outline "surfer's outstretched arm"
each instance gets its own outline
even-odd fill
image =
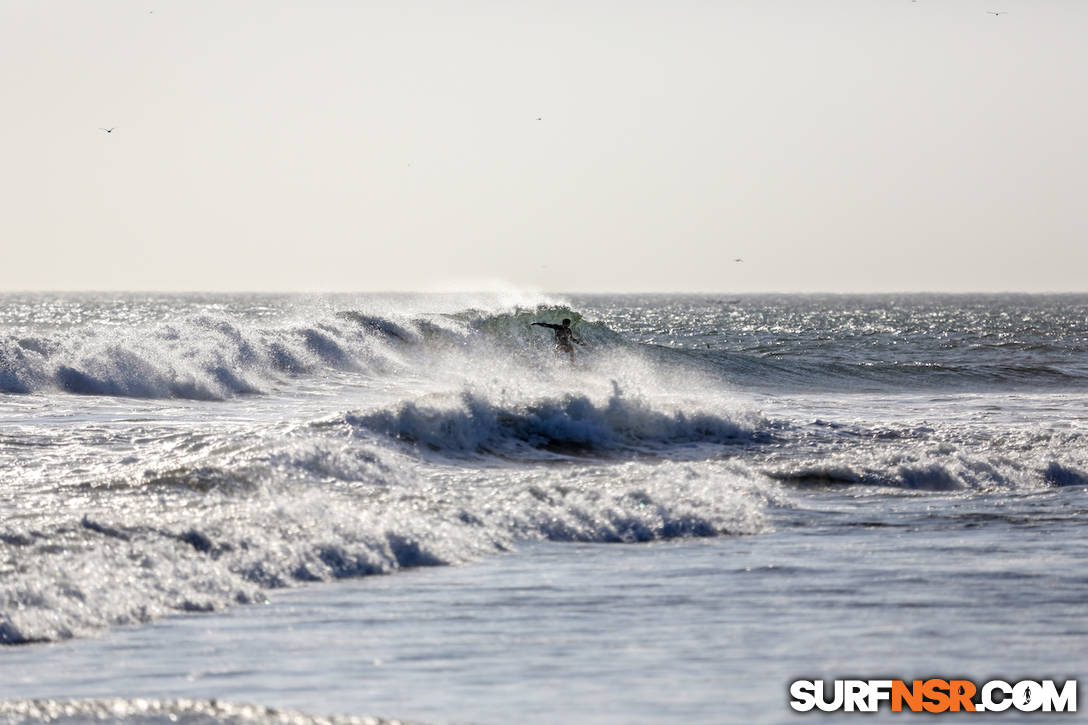
[[[548,328],[553,329],[560,329],[562,326],[549,323],[539,322],[534,322],[530,324],[533,326],[539,326]]]

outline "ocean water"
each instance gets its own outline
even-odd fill
[[[475,295],[276,296],[257,295],[19,294],[0,297],[0,720],[14,722],[362,722],[371,715],[417,722],[506,723],[797,722],[787,695],[791,680],[861,678],[1074,679],[1088,666],[1088,296],[571,296],[499,293]],[[574,364],[553,353],[551,331],[529,324],[566,318],[583,341]]]

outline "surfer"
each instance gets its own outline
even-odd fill
[[[574,349],[571,342],[584,346],[584,342],[575,336],[571,327],[571,320],[568,318],[563,318],[562,325],[558,325],[542,322],[537,322],[531,323],[531,325],[544,327],[555,330],[555,354],[564,353],[568,354],[573,365],[575,357]]]

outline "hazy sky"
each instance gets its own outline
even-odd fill
[[[423,290],[495,286],[561,291],[1088,291],[1088,0],[728,0],[308,2],[0,0],[0,63],[4,108],[0,156],[0,290]]]

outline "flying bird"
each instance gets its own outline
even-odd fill
[[[108,134],[113,132],[113,131],[115,127],[107,128],[105,128],[99,127],[99,130],[102,130]]]
[[[734,258],[733,261],[736,262],[742,262],[745,261],[741,258]]]
[[[994,17],[999,16],[1002,14],[1007,14],[1007,11],[985,11],[989,14],[996,16]]]

